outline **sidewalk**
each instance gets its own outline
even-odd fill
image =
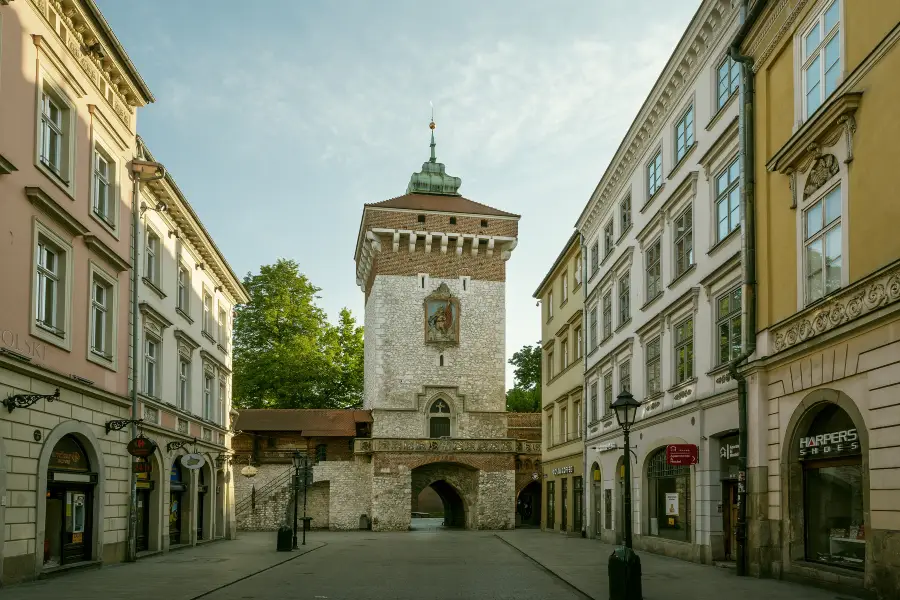
[[[850,600],[840,593],[782,581],[737,576],[733,570],[694,563],[639,551],[642,570],[642,592],[645,600],[762,600]],[[595,540],[569,537],[537,530],[513,530],[495,535],[594,600],[605,600],[608,596],[607,560],[615,547]]]
[[[253,574],[301,556],[324,545],[322,541],[308,540],[306,546],[295,552],[276,552],[275,532],[240,532],[237,540],[211,542],[141,559],[134,563],[121,563],[70,573],[0,589],[1,600],[95,600],[114,599],[147,600],[153,599],[176,600],[190,600]],[[187,565],[191,568],[177,568]]]

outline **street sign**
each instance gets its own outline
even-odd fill
[[[155,441],[140,434],[129,442],[125,449],[133,456],[143,458],[147,457],[153,454],[157,447],[157,443]]]
[[[192,470],[198,470],[206,463],[204,458],[201,454],[193,453],[191,454],[186,454],[181,457],[181,464],[186,468]]]
[[[666,449],[666,463],[675,466],[685,466],[697,464],[699,455],[698,446],[693,444],[669,444]]]

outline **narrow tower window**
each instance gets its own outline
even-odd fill
[[[457,224],[457,221],[456,217],[451,217],[449,218],[449,222],[452,226],[453,225]]]
[[[420,280],[421,282],[421,288],[424,289],[425,287],[425,278],[423,275]]]
[[[486,220],[481,220],[481,227],[487,227],[488,225],[488,221]]]
[[[419,223],[425,223],[425,215],[418,215],[418,219],[417,219]]]
[[[439,366],[443,367],[445,363],[444,362],[444,356],[442,353],[439,357]]]

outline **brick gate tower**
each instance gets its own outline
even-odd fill
[[[539,448],[510,436],[505,409],[505,265],[516,245],[519,216],[464,198],[459,193],[461,179],[447,175],[443,164],[436,161],[433,121],[430,159],[411,178],[405,195],[365,205],[355,251],[356,281],[365,294],[365,377],[364,408],[373,411],[372,440],[356,440],[356,453],[371,457],[371,515],[373,530],[407,530],[419,492],[429,485],[442,497],[447,525],[481,529],[500,529],[514,527],[517,457]]]

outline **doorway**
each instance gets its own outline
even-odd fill
[[[209,492],[209,488],[206,482],[205,472],[206,468],[205,466],[198,469],[197,522],[197,540],[205,540],[204,536],[206,529],[204,526],[206,514],[206,502]]]
[[[137,503],[136,550],[138,553],[150,550],[150,518],[151,496],[154,482],[150,481],[147,473],[137,473]]]
[[[541,507],[541,486],[539,481],[531,481],[520,493],[517,502],[517,511],[520,517],[519,521],[521,527],[540,527]]]
[[[173,463],[170,473],[169,516],[169,543],[170,547],[182,544],[182,526],[184,518],[184,502],[186,498],[187,486],[185,482],[185,470],[181,465],[181,457],[177,457]],[[190,543],[188,538],[184,543]]]
[[[736,557],[737,542],[736,538],[738,514],[737,482],[723,481],[723,526],[725,558],[726,561],[734,561]]]
[[[46,503],[43,556],[43,567],[49,569],[91,560],[94,492],[97,474],[92,473],[86,452],[78,440],[72,435],[66,435],[58,441],[51,454],[48,465],[48,480],[46,492]]]

